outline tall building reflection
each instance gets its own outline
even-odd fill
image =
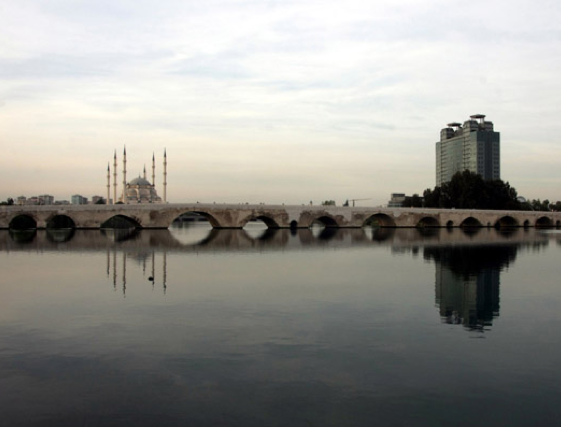
[[[477,330],[482,331],[491,326],[494,319],[499,316],[500,306],[500,275],[502,271],[515,261],[518,245],[474,245],[454,247],[447,246],[429,247],[424,248],[424,258],[435,262],[435,300],[443,322],[450,324],[460,324],[470,330]]]

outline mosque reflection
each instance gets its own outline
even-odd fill
[[[126,251],[118,252],[115,247],[112,251],[109,247],[107,250],[106,269],[106,275],[112,282],[114,291],[121,289],[124,298],[126,297],[127,287],[127,264],[132,262],[137,266],[141,266],[143,275],[151,284],[153,291],[156,286],[160,286],[164,294],[167,292],[167,251],[157,252],[155,250]]]

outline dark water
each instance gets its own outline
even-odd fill
[[[265,232],[261,230],[210,232],[199,225],[170,231],[108,232],[93,231],[16,233],[0,232],[0,426],[323,426],[555,426],[561,424],[561,234],[522,229],[500,233],[494,230],[420,232],[416,230],[318,230]]]

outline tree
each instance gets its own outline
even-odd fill
[[[320,203],[324,206],[335,206],[336,204],[336,202],[332,200],[327,200]]]
[[[423,198],[421,198],[418,194],[414,194],[411,196],[406,196],[405,199],[402,204],[402,207],[422,207],[423,205]]]
[[[555,209],[555,205],[550,204],[549,200],[545,199],[544,201],[540,201],[540,199],[534,199],[529,203],[531,207],[531,210],[538,211],[549,211],[553,209]]]
[[[423,192],[423,199],[426,207],[444,207],[446,206],[441,205],[441,189],[438,185],[433,189],[435,190],[427,189]]]
[[[513,210],[518,210],[522,207],[517,199],[517,191],[508,183],[501,180],[485,180],[478,174],[467,170],[455,174],[450,181],[445,183],[441,186],[437,186],[432,190],[428,189],[423,193],[425,206],[437,208],[480,209]]]

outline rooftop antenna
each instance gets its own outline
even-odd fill
[[[475,114],[470,116],[470,118],[474,120],[478,120],[479,122],[479,124],[483,124],[486,116],[482,114]]]

